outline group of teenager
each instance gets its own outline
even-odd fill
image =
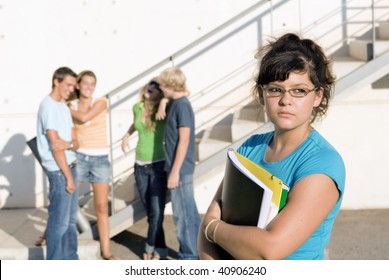
[[[345,168],[341,156],[312,126],[313,122],[326,114],[332,94],[335,78],[331,71],[331,62],[325,55],[320,46],[310,39],[304,39],[295,34],[288,33],[260,48],[256,56],[259,60],[253,95],[265,109],[268,119],[274,124],[274,130],[268,133],[252,135],[239,147],[238,152],[263,167],[286,183],[290,189],[285,207],[265,228],[228,224],[221,219],[223,183],[219,187],[202,221],[199,214],[194,197],[195,141],[195,116],[188,97],[189,93],[183,71],[177,67],[167,68],[141,88],[139,101],[132,106],[133,122],[122,138],[122,151],[127,154],[129,147],[129,137],[137,131],[138,137],[135,153],[134,177],[138,193],[147,213],[148,229],[143,256],[144,260],[167,259],[167,249],[163,226],[166,195],[170,193],[177,238],[179,242],[178,259],[221,259],[220,247],[235,259],[323,259],[334,221],[339,211],[345,187]],[[93,187],[102,259],[118,259],[110,250],[108,211],[108,195],[110,184],[110,167],[106,117],[107,103],[105,98],[93,98],[97,78],[92,71],[84,71],[77,75],[69,68],[63,67],[55,71],[52,81],[52,91],[40,104],[38,116],[38,149],[50,184],[47,230],[46,228],[47,259],[78,259],[77,247],[78,182],[90,182]],[[76,99],[70,102],[69,98],[75,91]]]
[[[110,184],[110,163],[108,157],[109,151],[106,116],[107,104],[105,98],[94,98],[93,94],[95,89],[97,80],[95,74],[91,71],[83,71],[78,75],[68,67],[61,67],[54,72],[52,79],[52,89],[49,95],[44,98],[39,107],[37,126],[37,145],[44,169],[49,181],[49,196],[48,219],[45,233],[42,239],[47,246],[47,259],[78,259],[77,244],[77,216],[79,210],[78,199],[78,186],[80,182],[87,182],[92,185],[94,194],[94,203],[97,215],[101,254],[102,259],[117,259],[110,250],[109,222],[108,215],[108,196]]]
[[[193,109],[188,98],[189,92],[186,85],[186,77],[181,69],[174,67],[162,71],[160,75],[151,80],[140,92],[140,101],[133,106],[134,121],[122,139],[122,150],[126,151],[128,143],[128,137],[136,131],[138,132],[138,140],[135,151],[135,161],[134,172],[136,186],[142,202],[145,207],[147,214],[148,226],[147,238],[143,260],[156,259],[166,259],[168,251],[166,245],[163,227],[164,213],[167,192],[169,191],[171,199],[177,238],[179,242],[178,259],[198,259],[197,246],[197,235],[200,224],[200,218],[194,197],[193,180],[193,175],[195,167],[195,121]]]
[[[50,184],[49,196],[48,219],[44,239],[47,246],[47,259],[78,259],[77,240],[78,184],[84,182],[92,184],[102,259],[111,260],[120,259],[111,252],[108,213],[108,196],[110,185],[111,166],[108,155],[109,149],[107,134],[107,102],[105,98],[94,98],[97,77],[91,70],[84,71],[77,75],[69,67],[61,67],[54,72],[52,80],[52,91],[40,104],[38,115],[38,133],[37,138],[38,150]],[[135,157],[134,175],[139,196],[146,210],[149,227],[143,256],[145,260],[167,259],[167,250],[163,228],[163,222],[167,191],[170,191],[178,239],[180,244],[179,259],[198,259],[197,246],[197,233],[201,221],[194,198],[193,185],[193,175],[195,164],[194,112],[187,97],[189,94],[184,73],[176,66],[165,70],[157,77],[148,82],[140,91],[140,101],[133,106],[134,120],[122,140],[123,152],[127,153],[129,136],[137,130],[138,136]]]

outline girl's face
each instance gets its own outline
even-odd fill
[[[144,99],[154,101],[160,98],[161,92],[156,88],[152,86],[149,86],[145,92],[144,95]]]
[[[80,95],[84,97],[91,97],[93,94],[95,90],[96,85],[96,81],[94,77],[86,75],[82,77],[82,78],[78,85],[77,85],[80,92]]]
[[[319,106],[322,98],[322,90],[311,90],[315,87],[310,80],[308,74],[290,73],[289,78],[284,81],[278,81],[272,82],[265,86],[285,92],[280,97],[273,97],[267,96],[265,92],[263,94],[263,99],[268,117],[278,131],[288,131],[300,128],[307,128],[310,124],[311,116],[313,108]],[[308,91],[307,95],[303,97],[293,97],[288,91],[292,89],[298,89]]]

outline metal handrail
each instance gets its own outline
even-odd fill
[[[376,39],[375,24],[375,4],[374,0],[371,0],[371,4],[372,22],[372,49],[373,47],[372,55],[372,59],[376,58],[375,57],[375,43]]]
[[[209,39],[213,37],[217,34],[226,29],[246,16],[256,9],[272,1],[270,0],[262,0],[251,6],[229,20],[217,27],[181,49],[168,56],[149,68],[145,70],[121,85],[104,95],[108,100],[108,108],[109,138],[111,145],[110,150],[110,154],[111,162],[114,162],[113,147],[114,142],[112,128],[112,108],[113,110],[112,98],[121,92],[125,89],[139,81],[148,75],[154,72],[159,69],[166,64],[171,63],[174,65],[174,60],[178,57],[184,54],[198,46],[202,43]],[[112,184],[111,191],[111,213],[114,214],[115,212],[114,186],[114,167],[112,163],[111,174],[111,180]]]
[[[177,57],[181,56],[198,46],[207,40],[213,37],[251,13],[256,9],[268,3],[270,4],[269,11],[272,20],[272,15],[274,7],[272,0],[263,0],[251,6],[245,10],[201,37],[186,46],[163,59],[151,67],[142,72],[116,88],[105,95],[109,101],[109,127],[112,129],[112,117],[111,112],[116,104],[112,104],[112,98],[124,90],[140,81],[148,75],[153,73],[165,65],[169,63],[173,64]],[[337,8],[336,10],[332,11],[307,27],[301,29],[301,23],[300,25],[301,33],[303,34],[317,26],[317,25],[327,21],[334,13],[338,13],[342,11],[342,8]],[[374,27],[376,23],[375,14],[374,16],[375,3],[381,2],[379,0],[375,1],[371,0],[372,18],[371,23],[373,27],[373,46],[375,41],[375,36]],[[113,148],[114,142],[112,130],[111,131],[110,129],[111,157],[113,161]],[[343,43],[351,37],[347,36],[347,38],[342,38],[337,43]],[[341,6],[345,8],[352,0],[351,0]],[[114,213],[114,199],[112,202],[112,213]],[[343,25],[350,23],[348,20],[340,24]],[[114,178],[114,173],[112,167],[112,183]],[[122,100],[129,97],[132,93],[126,95]],[[113,192],[113,188],[111,188],[112,193],[111,196],[114,197]],[[196,98],[200,98],[202,96],[196,96]],[[270,28],[273,32],[273,27]],[[279,2],[278,5],[282,5]],[[321,34],[324,36],[327,34]],[[288,2],[286,1],[282,3]]]
[[[337,27],[355,23],[352,20],[362,13],[367,10],[371,10],[371,14],[372,16],[370,21],[365,21],[366,25],[361,27],[352,34],[345,36],[347,37],[342,37],[339,41],[335,42],[331,45],[326,47],[326,51],[339,43],[343,43],[347,42],[351,38],[356,38],[355,34],[358,34],[367,27],[372,29],[372,40],[373,50],[375,45],[376,37],[375,27],[379,19],[375,17],[375,10],[383,7],[378,7],[377,4],[383,0],[371,0],[370,5],[364,6],[353,7],[351,8],[347,6],[354,1],[352,0],[347,0],[337,8],[331,11],[311,24],[302,29],[302,34],[306,33],[329,20],[335,15],[340,12],[344,9],[357,9],[361,11],[353,15],[351,18],[341,22]],[[325,36],[329,32],[325,32],[317,37],[319,39]],[[334,28],[332,26],[331,30]]]

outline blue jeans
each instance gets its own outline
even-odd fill
[[[201,220],[198,211],[194,197],[193,182],[193,175],[185,175],[180,175],[180,183],[179,187],[170,191],[173,212],[173,216],[176,227],[176,232],[179,243],[179,249],[178,258],[182,260],[194,260],[198,259],[197,240],[198,232]]]
[[[71,194],[66,191],[66,179],[62,171],[47,171],[50,186],[49,195],[48,219],[46,231],[47,257],[48,260],[75,260],[79,259],[77,251],[77,225],[78,198],[77,175],[76,170],[73,166],[71,170],[76,188],[75,192]]]
[[[167,250],[163,228],[164,212],[166,200],[167,182],[166,173],[164,170],[164,160],[150,164],[144,165],[135,164],[135,180],[138,192],[147,214],[147,220],[149,224],[145,249],[146,252],[165,259],[167,255]]]

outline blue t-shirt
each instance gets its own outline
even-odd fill
[[[195,124],[194,113],[192,107],[188,98],[184,96],[180,98],[169,101],[168,106],[168,112],[166,120],[165,133],[165,170],[168,174],[170,172],[174,161],[179,139],[179,127],[190,127],[190,141],[185,158],[180,170],[180,174],[193,174],[195,167],[195,133],[194,135]]]
[[[313,174],[324,174],[330,177],[335,182],[340,194],[339,198],[336,204],[329,214],[308,240],[286,259],[297,259],[301,260],[324,259],[324,251],[329,241],[334,221],[339,211],[345,187],[345,168],[343,160],[337,151],[314,129],[305,141],[294,151],[282,160],[275,162],[266,162],[264,159],[267,148],[274,135],[274,132],[252,136],[242,144],[242,146],[236,151],[261,166],[280,179],[289,186],[291,191],[296,183],[303,178]]]
[[[57,171],[60,169],[57,164],[53,156],[51,146],[47,134],[47,130],[57,130],[59,137],[66,141],[72,141],[72,131],[73,123],[70,111],[65,103],[56,101],[49,96],[46,96],[41,103],[38,111],[37,134],[37,144],[39,153],[42,160],[42,165],[49,171]],[[74,152],[70,150],[65,150],[65,154],[67,159],[67,163],[70,164],[76,160],[76,156]]]

